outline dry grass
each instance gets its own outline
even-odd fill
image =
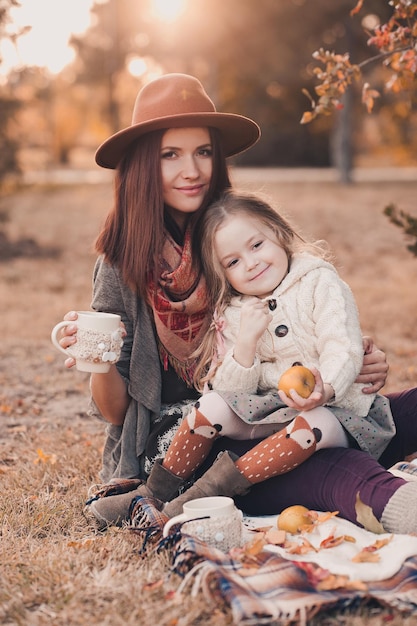
[[[233,624],[229,609],[212,605],[201,596],[175,595],[180,579],[170,574],[166,555],[140,557],[141,540],[124,529],[98,533],[92,523],[81,514],[89,486],[97,480],[103,436],[103,425],[89,419],[85,413],[88,384],[86,375],[63,369],[61,356],[50,346],[49,335],[52,326],[71,308],[89,308],[93,257],[90,245],[110,204],[111,185],[24,189],[2,200],[11,218],[5,229],[13,242],[31,236],[44,246],[58,246],[63,250],[59,258],[17,258],[0,264],[0,307],[3,337],[0,350],[0,563],[0,623],[26,626],[94,624],[131,625],[151,623],[167,626]],[[235,173],[240,185],[271,194],[307,235],[326,238],[335,250],[340,271],[353,288],[359,304],[364,330],[371,333],[388,354],[391,370],[387,391],[417,384],[415,361],[417,347],[415,326],[417,262],[406,250],[403,236],[381,215],[384,204],[393,201],[413,212],[417,183],[362,183],[348,188],[332,183],[311,182],[286,184],[279,178],[253,177],[248,171]],[[348,615],[322,615],[311,623],[379,626],[385,623],[411,625],[416,620],[376,609],[359,609]]]

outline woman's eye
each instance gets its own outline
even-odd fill
[[[176,156],[176,154],[175,152],[171,150],[172,151],[168,151],[161,154],[161,158],[164,159],[168,159],[172,158]]]
[[[213,152],[211,147],[209,148],[205,148],[200,150],[198,154],[201,156],[207,157],[211,157]]]

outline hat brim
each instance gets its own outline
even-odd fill
[[[243,116],[229,113],[208,113],[191,113],[179,115],[173,115],[130,126],[114,134],[101,144],[97,150],[95,156],[96,163],[103,168],[115,169],[123,156],[128,146],[146,133],[156,130],[186,127],[215,127],[221,132],[223,148],[227,157],[236,155],[248,149],[257,142],[261,134],[259,126],[252,120]]]

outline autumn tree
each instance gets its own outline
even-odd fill
[[[377,48],[377,53],[359,63],[352,63],[348,52],[340,54],[322,48],[313,53],[313,58],[322,64],[314,68],[314,73],[319,83],[315,88],[317,98],[312,97],[308,91],[304,91],[311,101],[312,110],[304,113],[301,123],[307,123],[321,115],[327,115],[343,107],[342,99],[348,88],[354,81],[362,81],[362,101],[369,113],[373,110],[376,98],[380,97],[380,92],[366,80],[365,69],[379,61],[388,71],[384,86],[386,91],[396,93],[407,90],[413,93],[417,71],[417,3],[410,0],[390,0],[386,3],[392,8],[391,17],[383,24],[377,23],[372,29],[368,29],[369,37],[367,42],[369,47]],[[350,13],[353,17],[360,12],[367,0],[360,0]]]
[[[109,0],[105,2],[95,3],[91,9],[95,17],[95,22],[85,34],[71,37],[70,43],[77,53],[76,76],[76,82],[87,86],[103,95],[97,102],[101,116],[110,128],[111,132],[115,132],[129,120],[124,120],[124,102],[128,102],[127,106],[131,114],[131,94],[126,92],[126,84],[130,78],[126,68],[130,57],[137,55],[146,54],[149,46],[149,37],[146,33],[147,29],[146,18],[148,0],[142,0],[136,3],[129,0]]]
[[[101,97],[100,122],[107,125],[102,136],[130,122],[132,98],[143,81],[155,72],[184,72],[196,75],[203,83],[220,110],[245,114],[257,120],[263,131],[261,141],[249,151],[238,157],[240,164],[280,166],[310,166],[324,167],[330,164],[329,136],[333,131],[333,122],[327,118],[317,121],[315,125],[298,125],[306,102],[301,87],[313,82],[306,69],[314,49],[325,43],[334,45],[336,50],[345,46],[347,34],[345,17],[352,5],[352,0],[288,0],[284,3],[271,0],[189,0],[183,13],[173,23],[154,18],[151,0],[108,0],[94,6],[95,24],[84,34],[73,38],[72,42],[77,51],[77,78],[91,89],[94,98]],[[357,53],[363,55],[366,49],[361,27],[354,23],[348,34]],[[144,61],[149,73],[130,78],[127,69],[135,58]],[[381,0],[368,0],[378,5]]]
[[[15,98],[8,85],[0,85],[0,180],[4,179],[7,174],[19,171],[18,161],[17,156],[18,144],[10,130],[11,124],[15,114],[19,107],[19,101]],[[19,6],[18,0],[0,0],[0,40],[7,38],[14,42],[19,35],[19,33],[8,31],[9,21],[9,11],[12,6]],[[0,66],[3,60],[0,57]]]
[[[410,100],[410,108],[415,107],[417,66],[417,3],[410,0],[391,0],[387,3],[391,8],[390,18],[384,23],[378,23],[368,31],[368,46],[377,52],[360,63],[352,63],[348,52],[340,54],[321,48],[313,54],[314,59],[321,64],[313,69],[318,82],[315,88],[315,98],[305,89],[304,93],[310,98],[311,110],[304,113],[301,123],[306,124],[319,117],[344,108],[343,98],[355,81],[361,83],[362,102],[368,112],[373,110],[376,99],[380,97],[380,91],[367,80],[365,70],[379,62],[387,72],[384,87],[385,91],[398,95],[407,92]],[[407,247],[413,255],[417,256],[417,219],[394,205],[390,204],[383,210],[392,223],[401,228],[410,242]],[[359,0],[351,12],[352,17],[358,14],[366,4],[366,0]]]

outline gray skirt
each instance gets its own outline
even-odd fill
[[[333,406],[326,406],[336,417],[347,433],[351,446],[361,449],[378,459],[395,433],[395,427],[390,408],[388,399],[381,395],[377,395],[367,417],[360,417],[345,409]],[[245,392],[217,392],[235,413],[245,422],[251,424],[262,424],[275,423],[283,428],[300,412],[285,405],[275,391],[253,394]],[[163,458],[181,422],[196,402],[188,400],[174,405],[164,405],[161,410],[159,420],[153,425],[145,453],[145,470],[148,474],[152,466],[157,458]]]
[[[326,406],[335,416],[347,433],[352,446],[364,450],[376,459],[378,459],[395,433],[395,426],[388,399],[381,395],[376,396],[367,416],[361,417],[344,408],[333,406]],[[283,403],[276,391],[269,391],[264,393],[251,394],[240,392],[223,392],[219,394],[229,406],[244,422],[260,424],[275,423],[285,425],[300,413],[297,410],[290,408]]]

